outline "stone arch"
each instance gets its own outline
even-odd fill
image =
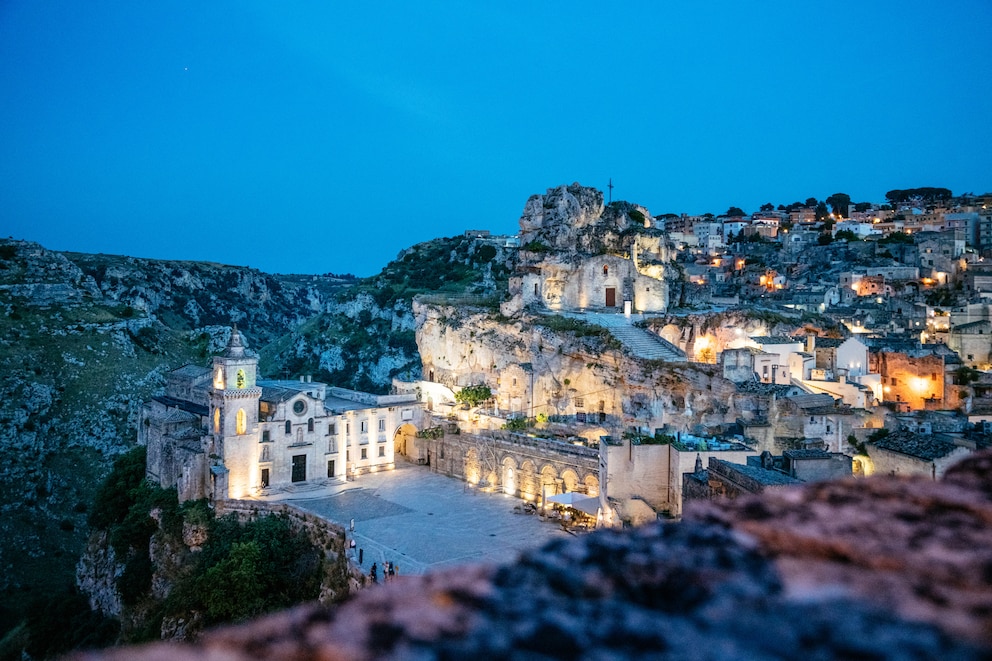
[[[553,466],[546,464],[541,469],[539,476],[539,486],[540,492],[544,498],[559,493],[560,489],[560,482],[557,471]]]
[[[561,474],[562,485],[564,492],[571,492],[576,491],[579,483],[578,477],[575,471],[571,469],[565,469]]]
[[[515,495],[519,490],[519,476],[516,461],[510,456],[504,458],[501,464],[502,491],[509,495]]]
[[[661,329],[658,335],[665,340],[677,346],[680,346],[681,334],[679,327],[673,324],[668,324]]]
[[[214,433],[220,433],[221,427],[221,412],[219,408],[216,408],[214,411],[213,421],[214,427]]]
[[[535,500],[540,494],[540,487],[534,463],[528,459],[521,463],[519,470],[518,489],[521,497],[528,500]]]
[[[466,481],[472,484],[478,484],[482,478],[478,451],[474,448],[469,448],[465,454],[464,463],[464,473]]]
[[[244,435],[247,430],[247,416],[245,411],[243,408],[239,408],[236,414],[236,434],[240,435]]]
[[[393,436],[394,446],[394,456],[402,456],[411,461],[418,461],[424,458],[421,453],[426,451],[421,444],[421,439],[416,438],[417,428],[411,423],[404,423],[397,428]]]
[[[583,483],[585,487],[585,492],[591,497],[599,495],[599,481],[596,475],[588,474],[583,478]]]

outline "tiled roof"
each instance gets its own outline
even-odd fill
[[[784,473],[755,466],[734,463],[710,457],[709,461],[711,469],[715,466],[712,464],[717,463],[728,472],[736,472],[749,478],[765,486],[771,486],[801,484],[801,481]]]
[[[762,345],[766,344],[770,345],[781,344],[788,344],[801,343],[802,340],[790,338],[785,336],[756,336],[751,338],[755,342]]]
[[[938,440],[933,436],[901,430],[890,434],[872,444],[882,449],[908,455],[927,461],[931,461],[948,455],[955,450],[958,446],[948,441]]]

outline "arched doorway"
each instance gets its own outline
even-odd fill
[[[577,490],[578,482],[578,477],[574,470],[567,469],[562,472],[561,477],[562,479],[564,492],[572,492]]]
[[[540,493],[540,488],[534,463],[529,460],[525,460],[520,466],[518,478],[518,489],[520,493],[520,497],[530,501],[536,500]]]
[[[509,495],[515,495],[519,489],[519,477],[515,460],[510,457],[506,457],[502,463],[502,488],[503,492]]]
[[[467,482],[474,485],[479,483],[481,476],[480,465],[478,452],[475,448],[471,448],[465,453],[464,466],[464,475]]]
[[[583,481],[585,486],[586,493],[591,497],[599,496],[599,482],[597,477],[593,475],[586,475]]]
[[[541,506],[546,506],[545,498],[552,495],[559,493],[559,481],[557,472],[551,465],[545,465],[541,470],[539,478],[539,493],[542,495]]]
[[[410,461],[417,463],[426,457],[426,448],[416,436],[417,430],[413,424],[409,423],[405,423],[398,428],[394,435],[394,457],[403,457]]]

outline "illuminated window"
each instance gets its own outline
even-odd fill
[[[238,369],[236,376],[236,389],[244,389],[246,386],[246,377],[245,373],[243,369]]]
[[[244,409],[239,409],[236,415],[236,432],[238,435],[242,435],[246,433],[247,427],[247,417]]]
[[[220,409],[215,409],[214,414],[214,432],[219,434],[220,430]]]

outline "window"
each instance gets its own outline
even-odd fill
[[[335,477],[335,460],[328,460],[327,465],[327,478],[331,478]]]
[[[932,373],[931,375],[931,379],[932,381],[936,381],[937,379],[937,375],[936,373]]]
[[[328,443],[328,453],[338,453],[337,443],[336,439],[331,439]]]
[[[334,423],[329,423],[328,425],[328,429],[327,434],[330,435],[335,435],[336,433],[336,424]]]
[[[221,425],[220,408],[214,410],[214,432],[219,434]],[[970,355],[969,358],[970,360]]]
[[[603,276],[608,276],[609,273],[609,269],[608,265],[604,265],[603,268]]]
[[[584,399],[580,397],[576,397],[578,398],[575,398],[575,407],[578,408],[584,408]]]
[[[265,443],[270,442],[270,434],[269,430],[263,430],[262,433],[261,442]]]
[[[261,469],[261,485],[263,489],[269,486],[269,468],[264,468],[266,469]]]
[[[349,435],[350,435],[350,423],[346,423],[346,427],[345,432],[346,436]]]
[[[239,369],[236,374],[236,389],[244,389],[246,386],[246,377],[245,373],[243,369]]]
[[[270,446],[267,445],[262,447],[260,458],[260,462],[267,462],[271,461],[270,450]]]
[[[385,455],[385,446],[380,446],[378,449],[378,456],[380,457],[384,457]]]
[[[308,427],[307,431],[309,432],[313,432],[314,430],[314,420],[313,418],[309,418],[307,423]]]
[[[382,432],[385,431],[385,423],[386,423],[385,419],[379,419],[378,422],[378,431]]]
[[[361,433],[367,433],[368,431],[368,422],[367,420],[363,420],[360,424],[360,429]]]
[[[285,433],[287,434],[291,434],[292,432],[292,427],[291,422],[287,420],[285,423]]]
[[[238,435],[242,435],[246,433],[247,427],[247,418],[246,413],[244,409],[238,409],[236,416],[236,432]]]
[[[347,449],[346,452],[346,462],[349,461],[350,461],[350,449]]]
[[[535,283],[534,286],[534,296],[538,296],[539,294],[539,287],[538,283]]]
[[[361,459],[366,461],[367,457],[367,449],[362,447],[361,452]]]

